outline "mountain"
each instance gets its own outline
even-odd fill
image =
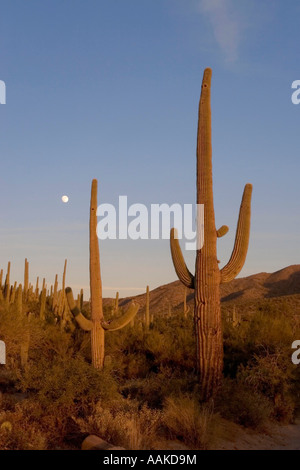
[[[295,295],[300,293],[300,265],[292,265],[272,273],[267,273],[263,272],[242,278],[238,278],[228,283],[221,285],[221,301],[225,303],[230,301],[238,304],[253,300],[257,300],[269,298]],[[178,309],[183,307],[184,287],[179,280],[171,283],[164,285],[150,291],[150,308],[153,313],[163,312],[167,312],[169,308]],[[136,300],[140,305],[142,310],[144,309],[147,295],[143,294],[135,297],[120,299],[120,305],[124,306],[132,299]],[[188,304],[193,305],[193,290],[187,289],[187,300]],[[113,299],[105,299],[105,304],[113,305]]]

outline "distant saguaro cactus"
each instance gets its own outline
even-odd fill
[[[183,308],[184,318],[186,319],[189,312],[190,312],[190,308],[187,304],[186,299],[187,301],[187,288],[185,285],[184,289],[184,293]]]
[[[147,286],[146,291],[146,302],[145,319],[145,326],[147,330],[149,329],[150,325],[150,297],[149,286]]]
[[[23,309],[22,304],[22,284],[19,284],[17,291],[17,312],[20,314],[22,314]]]
[[[103,314],[102,297],[102,286],[100,268],[100,263],[99,244],[96,230],[97,226],[97,181],[95,178],[92,182],[91,192],[90,213],[90,280],[91,302],[91,320],[86,319],[76,305],[74,301],[72,290],[70,287],[65,288],[69,307],[77,322],[83,330],[91,331],[91,339],[92,361],[95,368],[102,369],[104,364],[104,334],[105,330],[112,331],[120,329],[127,325],[134,317],[139,309],[139,305],[132,301],[129,307],[122,317],[116,318],[109,322],[105,322]]]
[[[28,297],[29,281],[29,263],[27,259],[28,258],[25,258],[24,275],[24,301],[26,302]]]
[[[37,277],[36,281],[35,296],[35,300],[38,301],[39,297],[39,277]]]
[[[58,304],[58,276],[56,273],[55,278],[54,287],[52,303],[52,310],[56,315],[56,312]]]
[[[221,322],[220,297],[220,283],[228,282],[236,277],[243,267],[246,257],[249,242],[252,184],[246,184],[241,204],[234,246],[230,260],[220,271],[216,252],[217,238],[228,233],[228,226],[223,226],[216,231],[213,198],[212,167],[211,124],[210,90],[212,70],[208,68],[204,71],[199,108],[197,147],[197,204],[204,204],[204,242],[202,248],[197,250],[195,272],[195,277],[190,273],[184,261],[175,229],[172,229],[170,238],[172,258],[177,275],[181,281],[186,287],[194,289],[195,304],[194,309],[194,319],[197,348],[197,366],[203,399],[207,400],[217,392],[222,377],[223,359],[223,344]]]
[[[115,304],[114,309],[114,314],[117,314],[119,309],[119,292],[116,292]]]
[[[9,260],[7,268],[7,272],[5,280],[4,293],[5,303],[6,307],[8,307],[10,298],[10,270],[11,264]]]
[[[44,284],[41,292],[40,307],[40,316],[41,320],[45,320],[45,316],[46,300],[46,287]]]

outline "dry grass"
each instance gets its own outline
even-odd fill
[[[213,439],[213,435],[216,434],[217,417],[213,413],[212,407],[208,405],[201,405],[193,398],[181,396],[177,398],[170,397],[166,401],[163,416],[163,423],[172,439],[180,439],[187,445],[196,449],[207,449],[212,445]]]
[[[115,445],[124,447],[131,450],[153,449],[158,439],[159,430],[161,418],[161,412],[157,410],[152,410],[145,406],[138,410],[135,403],[128,402],[123,408],[115,410],[111,409],[103,408],[100,402],[95,407],[93,413],[86,419],[76,419],[76,423],[79,424],[81,431],[97,435],[109,442]]]

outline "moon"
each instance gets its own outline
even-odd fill
[[[67,203],[69,201],[69,197],[67,195],[63,195],[62,198],[61,197],[63,203]]]

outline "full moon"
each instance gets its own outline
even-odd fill
[[[61,197],[63,203],[67,203],[69,201],[69,197],[67,195],[63,195],[62,198]]]

